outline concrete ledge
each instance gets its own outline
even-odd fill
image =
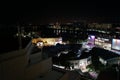
[[[10,51],[12,52],[5,53],[0,55],[0,62],[14,58],[19,56],[26,55],[25,50],[23,48],[22,50]]]
[[[52,69],[52,58],[48,58],[48,59],[42,61],[36,64],[34,64],[28,67],[25,72],[26,76],[26,80],[33,80],[37,77],[41,75],[43,75],[48,71]]]

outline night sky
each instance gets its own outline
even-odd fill
[[[61,2],[57,1],[49,2],[51,1],[41,2],[32,2],[32,0],[29,4],[29,2],[22,2],[6,3],[0,7],[1,12],[0,17],[0,24],[24,24],[33,23],[38,24],[54,22],[61,22],[74,20],[78,20],[85,19],[93,21],[108,22],[120,22],[120,14],[119,7],[120,7],[118,2],[107,2],[100,1],[102,2],[96,1],[91,1],[73,2]]]
[[[16,28],[16,25],[29,24],[45,24],[57,22],[63,23],[66,22],[71,22],[75,20],[85,20],[99,22],[110,22],[108,23],[116,22],[120,22],[120,13],[119,6],[120,8],[119,2],[100,2],[96,0],[97,1],[90,1],[92,0],[87,1],[77,2],[70,2],[70,0],[65,2],[53,1],[49,2],[44,0],[44,2],[40,2],[42,0],[39,0],[39,2],[31,1],[29,0],[30,1],[23,2],[19,1],[15,2],[16,1],[12,2],[10,1],[0,2],[0,34],[1,38],[0,43],[0,53],[1,53],[8,50],[13,50],[10,48],[14,48],[14,46],[16,46],[17,42],[15,42],[12,40],[13,34],[17,33],[17,29],[14,30],[14,25]],[[4,43],[9,44],[9,46],[4,45]],[[10,46],[12,45],[13,47]],[[7,41],[8,40],[10,41]],[[16,48],[18,47],[15,47]]]

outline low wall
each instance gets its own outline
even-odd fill
[[[0,55],[0,80],[30,80],[34,79],[41,74],[43,74],[47,72],[48,70],[52,69],[52,58],[49,58],[41,61],[35,64],[29,65],[28,67],[28,59],[29,55],[28,57],[26,53],[24,50],[19,50],[21,51],[15,51],[8,53],[7,53]]]
[[[41,75],[43,75],[48,71],[52,69],[52,58],[48,58],[48,59],[42,61],[36,64],[34,64],[28,67],[25,72],[26,76],[26,80],[33,80],[37,77]]]
[[[62,77],[61,78],[60,80],[69,80],[69,73],[67,73]]]
[[[20,50],[22,51],[16,51],[8,53],[1,55],[0,56],[1,57],[0,64],[0,74],[1,78],[0,76],[1,79],[0,80],[24,80],[25,76],[24,78],[25,72],[25,68],[27,65],[27,60],[25,55],[24,50]]]

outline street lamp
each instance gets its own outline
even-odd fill
[[[18,29],[18,34],[19,38],[18,36],[19,44],[19,50],[22,49],[22,41],[21,34],[21,30],[19,26],[17,27]]]
[[[117,80],[119,80],[119,71],[118,67],[116,67],[117,75]]]

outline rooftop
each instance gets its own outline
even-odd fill
[[[117,57],[120,57],[120,55],[115,53],[116,52],[114,52],[107,50],[106,50],[102,48],[94,47],[90,52],[92,55],[99,56],[106,60]]]

